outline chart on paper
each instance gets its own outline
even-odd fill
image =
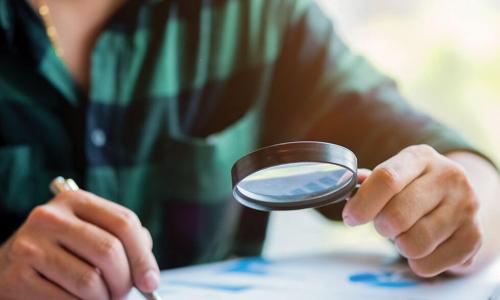
[[[395,262],[393,258],[375,255],[352,253],[333,253],[274,260],[257,257],[252,257],[161,272],[161,288],[157,290],[164,299],[190,300],[197,299],[217,300],[234,299],[248,300],[281,299],[291,300],[300,299],[344,299],[348,300],[375,299],[421,300],[462,299],[487,299],[500,281],[500,263],[475,275],[461,278],[440,278],[429,280],[422,280],[413,275],[404,262]],[[143,299],[135,290],[128,299]]]

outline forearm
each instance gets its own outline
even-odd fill
[[[497,256],[500,251],[500,238],[498,238],[498,228],[500,228],[500,177],[498,171],[490,163],[480,156],[467,152],[455,152],[445,155],[462,166],[463,166],[470,180],[480,202],[480,206],[478,214],[478,220],[482,227],[483,231],[483,243],[473,262],[470,266],[462,268],[453,272],[457,274],[464,274],[478,269],[483,266]]]

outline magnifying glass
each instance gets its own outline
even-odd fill
[[[247,207],[262,211],[285,210],[291,210],[324,206],[342,201],[351,196],[359,186],[357,180],[357,159],[353,152],[344,147],[330,143],[309,141],[302,141],[278,144],[262,148],[239,159],[232,167],[232,181],[234,198]]]

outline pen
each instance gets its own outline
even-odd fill
[[[76,183],[73,179],[66,179],[62,177],[58,176],[60,177],[57,177],[51,182],[50,187],[51,192],[55,195],[59,194],[60,192],[67,191],[75,191],[79,189],[78,185]],[[138,289],[139,292],[148,300],[161,300],[161,299],[157,292],[147,293],[142,292]]]

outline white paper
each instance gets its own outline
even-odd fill
[[[429,280],[422,280],[412,275],[405,263],[395,263],[393,258],[373,254],[337,252],[303,257],[269,260],[262,258],[247,258],[165,271],[161,275],[161,286],[158,291],[163,299],[192,300],[198,299],[217,300],[231,299],[252,300],[280,299],[287,300],[304,299],[317,300],[345,299],[362,300],[360,299],[437,300],[448,299],[461,300],[488,299],[500,281],[500,261],[479,273],[459,278],[440,278]],[[129,299],[145,299],[134,290]]]

